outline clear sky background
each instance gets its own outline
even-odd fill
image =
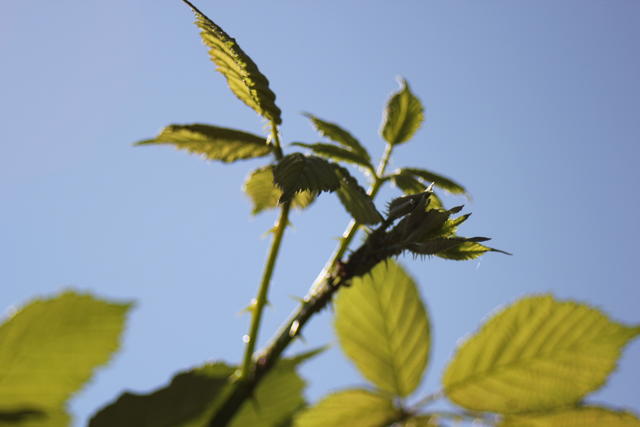
[[[431,315],[434,339],[431,363],[418,395],[437,390],[442,371],[459,338],[473,331],[491,310],[527,294],[547,292],[596,305],[621,322],[640,323],[638,279],[640,87],[640,3],[634,0],[518,1],[329,1],[225,2],[202,0],[196,4],[235,38],[269,78],[283,114],[283,141],[318,141],[302,110],[344,125],[378,157],[384,146],[378,134],[382,110],[399,74],[406,77],[426,107],[426,123],[413,142],[399,147],[390,168],[418,165],[449,176],[468,186],[474,200],[446,197],[447,204],[464,202],[473,215],[461,230],[465,235],[491,235],[493,245],[514,253],[513,258],[493,253],[471,262],[402,259],[419,284]],[[276,219],[273,211],[251,218],[249,201],[239,189],[247,172],[263,164],[262,160],[223,165],[165,147],[132,147],[132,142],[150,137],[166,124],[201,122],[265,133],[262,121],[232,95],[206,55],[190,12],[179,0],[37,1],[4,3],[0,8],[0,110],[0,310],[23,304],[35,296],[52,295],[70,287],[110,298],[136,301],[120,352],[70,404],[79,427],[88,415],[126,389],[142,392],[164,385],[175,372],[214,359],[239,362],[249,317],[238,314],[255,293],[270,239],[260,237]],[[332,250],[349,219],[335,197],[324,194],[309,211],[294,213],[277,267],[260,343],[264,343],[297,303],[290,296],[303,296]],[[640,341],[629,345],[607,386],[588,399],[640,411]],[[312,402],[329,390],[365,383],[336,346],[301,369],[310,384],[306,394]],[[335,341],[329,310],[312,321],[296,351]],[[398,193],[391,187],[380,194],[378,207]]]

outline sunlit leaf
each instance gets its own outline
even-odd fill
[[[372,170],[373,168],[368,158],[360,153],[335,145],[324,143],[319,143],[309,144],[296,142],[291,145],[293,145],[311,149],[315,154],[329,159],[351,163],[363,167],[368,170]]]
[[[471,241],[467,241],[449,249],[438,252],[436,256],[444,259],[464,261],[465,260],[469,260],[477,258],[488,252],[499,252],[507,255],[511,255],[510,253],[497,249],[486,246],[478,242]]]
[[[418,416],[414,416],[404,421],[401,425],[401,427],[439,427],[440,425],[438,422],[437,417],[433,416],[425,415],[420,415]]]
[[[54,298],[33,300],[0,326],[0,418],[23,417],[23,421],[46,420],[47,424],[53,426],[64,422],[68,418],[64,411],[65,402],[89,380],[97,367],[106,363],[119,346],[120,336],[124,328],[125,316],[131,305],[103,301],[89,296],[68,291]]]
[[[366,192],[358,183],[356,179],[351,176],[347,169],[335,165],[337,175],[340,177],[340,187],[337,191],[338,197],[345,208],[353,217],[358,223],[371,225],[377,223],[383,220],[381,215],[377,210],[371,198]]]
[[[336,124],[322,120],[308,113],[304,115],[310,119],[317,131],[323,136],[346,147],[351,151],[358,154],[369,163],[370,161],[370,156],[367,151],[358,140],[347,131]]]
[[[419,99],[411,92],[408,84],[405,79],[400,79],[401,89],[392,95],[387,104],[384,115],[381,132],[383,138],[391,144],[399,144],[408,141],[420,127],[424,119],[424,109]]]
[[[275,94],[270,90],[268,80],[260,71],[252,59],[240,48],[235,39],[231,37],[223,30],[188,1],[183,0],[194,12],[196,16],[196,24],[201,30],[201,36],[204,43],[209,49],[210,58],[216,65],[219,72],[224,75],[231,90],[238,98],[264,118],[277,124],[281,124],[281,112],[275,103]]]
[[[429,357],[430,345],[430,327],[425,309],[413,279],[394,261],[390,261],[378,264],[368,275],[354,279],[350,287],[341,290],[335,301],[335,327],[341,347],[363,375],[381,389],[398,396],[407,396],[416,389],[420,382]]]
[[[303,191],[309,191],[313,193],[319,193],[323,191],[336,191],[341,185],[340,180],[335,171],[334,166],[326,160],[315,156],[308,156],[298,153],[293,153],[282,158],[278,163],[274,169],[274,181],[283,193],[280,199],[280,203],[290,200],[297,193]]]
[[[295,419],[294,427],[323,427],[327,426],[338,427],[378,427],[387,425],[398,417],[399,411],[394,407],[390,398],[380,394],[365,390],[354,389],[339,392],[328,395],[315,405],[301,412]]]
[[[589,393],[601,387],[615,367],[623,346],[640,333],[640,327],[630,327],[611,321],[597,309],[571,301],[557,301],[550,295],[524,298],[496,314],[474,335],[459,348],[443,377],[444,390],[448,398],[460,406],[473,410],[511,414],[532,411],[543,411],[577,403]]]
[[[416,255],[435,255],[440,256],[440,254],[446,254],[447,252],[456,250],[461,245],[473,243],[478,240],[482,241],[487,240],[487,238],[479,237],[472,238],[456,237],[445,237],[441,238],[435,238],[427,240],[423,242],[409,245],[409,250]]]
[[[418,178],[427,184],[434,183],[435,186],[448,191],[453,194],[465,194],[466,190],[463,186],[450,179],[438,174],[419,168],[402,168],[394,173],[394,180],[399,187],[396,175],[400,175],[399,179],[403,180],[406,177]]]
[[[199,154],[210,160],[217,160],[225,162],[231,162],[241,159],[249,159],[268,155],[272,149],[267,143],[265,138],[242,131],[201,124],[192,124],[188,125],[171,125],[166,127],[154,138],[138,142],[136,145],[163,144],[172,145],[178,148],[183,149],[195,154]]]
[[[243,189],[252,201],[253,205],[252,213],[257,214],[265,210],[277,207],[278,202],[282,195],[282,191],[275,185],[273,175],[273,166],[270,165],[265,167],[254,170],[247,178],[244,184]],[[295,194],[292,200],[292,206],[296,208],[303,209],[312,203],[315,198],[313,194],[309,191],[302,191]]]
[[[584,407],[572,408],[549,413],[514,416],[508,416],[498,424],[498,427],[640,427],[640,420],[635,415],[628,412],[617,411],[607,408],[586,406]]]

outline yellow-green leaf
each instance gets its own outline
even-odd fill
[[[37,417],[39,412],[45,419],[56,420],[66,419],[63,411],[65,402],[89,380],[97,367],[107,362],[118,347],[126,316],[130,304],[111,303],[73,292],[66,292],[54,298],[33,300],[0,326],[0,413],[33,412]]]
[[[401,424],[402,427],[439,427],[438,419],[436,416],[424,415],[420,415],[418,416],[414,416],[408,419]]]
[[[397,396],[405,397],[412,393],[420,382],[429,357],[430,345],[430,327],[426,311],[414,281],[399,264],[392,260],[374,266],[370,274],[354,279],[351,286],[341,290],[335,301],[335,327],[340,344],[343,350],[364,376],[382,390]]]
[[[382,216],[377,210],[372,199],[367,193],[350,174],[346,168],[335,165],[336,174],[340,177],[340,186],[337,192],[338,197],[345,208],[353,217],[358,223],[371,225],[375,224],[383,220]]]
[[[399,411],[394,407],[390,398],[384,395],[361,389],[354,389],[339,392],[328,395],[315,405],[303,410],[295,419],[294,427],[323,427],[327,426],[338,427],[378,427],[387,425],[398,417]]]
[[[309,118],[316,130],[323,136],[346,147],[350,151],[356,153],[366,161],[370,163],[370,155],[361,143],[347,131],[335,123],[328,122],[318,118],[310,114],[306,113],[305,116]]]
[[[511,414],[535,411],[545,411],[577,403],[589,393],[601,387],[615,367],[623,346],[640,333],[640,327],[629,327],[612,321],[600,311],[589,306],[571,301],[558,301],[549,295],[526,297],[496,314],[474,335],[460,347],[446,370],[443,379],[444,390],[449,399],[461,406],[473,410]]]
[[[275,185],[273,175],[273,166],[270,165],[265,167],[254,170],[247,178],[244,184],[243,189],[252,201],[253,205],[252,213],[255,215],[265,210],[277,207],[278,202],[282,195],[282,190]],[[292,207],[304,209],[314,201],[315,197],[310,191],[302,191],[295,194],[292,200]]]
[[[171,125],[166,127],[154,138],[138,142],[136,145],[165,144],[173,145],[179,149],[183,149],[195,154],[199,154],[210,160],[217,160],[225,162],[231,162],[241,159],[248,159],[266,156],[272,151],[272,147],[268,145],[265,138],[249,133],[237,130],[202,124],[191,124],[187,125]]]
[[[381,132],[383,138],[388,142],[395,145],[408,141],[420,127],[424,119],[424,109],[419,99],[411,92],[408,84],[404,78],[400,80],[401,87],[399,91],[393,94],[387,104],[384,114]]]
[[[32,410],[8,412],[0,412],[0,427],[69,427],[72,421],[70,415],[63,409],[56,409],[58,410],[42,411]]]
[[[306,156],[300,153],[293,153],[282,158],[275,167],[273,171],[275,184],[281,189],[283,193],[279,201],[281,203],[290,200],[296,193],[304,191],[309,191],[313,193],[319,193],[323,191],[336,191],[341,185],[340,180],[335,171],[334,166],[326,160],[315,156]]]
[[[640,420],[633,413],[612,410],[607,408],[586,406],[584,407],[572,408],[548,413],[517,416],[507,416],[497,425],[500,427],[640,427]]]
[[[453,194],[465,194],[466,190],[463,186],[448,178],[438,174],[423,169],[415,168],[402,168],[394,173],[394,179],[398,179],[397,175],[401,180],[405,176],[417,178],[428,185],[434,183],[435,186],[448,191]]]
[[[435,255],[441,258],[445,259],[461,261],[474,259],[479,257],[488,252],[499,252],[507,255],[511,255],[510,253],[497,249],[489,247],[475,241],[470,240],[462,243],[452,248],[439,252]]]
[[[269,81],[260,71],[254,62],[240,47],[234,38],[230,37],[226,32],[206,16],[187,0],[183,0],[193,11],[196,16],[196,24],[201,30],[201,36],[204,43],[209,49],[210,58],[216,65],[218,70],[226,79],[231,90],[238,98],[264,118],[276,124],[281,124],[281,110],[275,105],[275,95],[269,87]]]
[[[370,171],[374,169],[370,162],[370,159],[360,153],[335,145],[324,143],[319,143],[309,144],[297,142],[291,144],[293,145],[311,149],[315,154],[329,159],[351,163],[362,167]]]

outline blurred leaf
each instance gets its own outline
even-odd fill
[[[380,389],[401,397],[407,396],[416,389],[420,382],[429,357],[430,345],[430,327],[425,309],[413,279],[394,261],[377,264],[368,276],[355,278],[349,288],[342,289],[335,301],[335,327],[341,347],[363,375]]]
[[[424,119],[424,109],[419,99],[411,92],[408,84],[405,79],[400,79],[401,88],[398,92],[394,93],[388,102],[385,110],[381,132],[383,138],[389,143],[395,145],[408,141],[420,127]]]
[[[337,195],[345,208],[353,217],[358,223],[371,225],[375,224],[383,220],[382,216],[377,210],[371,198],[367,193],[350,174],[346,168],[335,165],[336,174],[340,177],[340,187],[337,191]]]
[[[310,114],[306,113],[305,116],[310,119],[310,120],[319,134],[329,139],[342,145],[351,151],[360,155],[368,164],[370,161],[370,156],[367,151],[357,139],[353,137],[350,133],[339,126],[339,125],[322,120]]]
[[[0,412],[0,427],[69,427],[72,422],[70,415],[63,409],[55,409],[46,412],[34,411],[28,411]]]
[[[243,189],[253,202],[253,207],[252,214],[257,214],[265,210],[277,207],[278,202],[282,195],[282,191],[275,185],[273,175],[273,166],[270,165],[265,167],[254,170],[247,178],[244,184]],[[304,209],[314,201],[315,197],[310,191],[303,191],[295,194],[292,200],[292,207]]]
[[[437,427],[441,425],[437,421],[437,417],[426,415],[420,415],[412,417],[405,421],[400,425],[403,427]]]
[[[225,162],[231,162],[241,159],[249,159],[268,155],[272,149],[267,143],[265,138],[241,131],[202,124],[193,124],[189,125],[171,125],[164,128],[155,138],[141,141],[135,145],[164,144],[173,145],[180,149],[184,149],[192,153],[201,155],[210,160],[219,160]]]
[[[231,90],[238,98],[264,118],[277,124],[281,124],[281,112],[275,103],[275,94],[270,90],[268,80],[259,70],[257,66],[253,61],[240,47],[235,40],[188,1],[183,0],[193,11],[196,16],[196,24],[201,30],[201,36],[204,43],[209,49],[210,58],[216,65],[219,72],[224,75]]]
[[[488,252],[496,252],[511,255],[510,253],[497,249],[485,246],[480,243],[472,241],[466,241],[458,245],[446,250],[441,251],[434,255],[444,259],[463,261],[461,260],[469,260],[477,258]]]
[[[602,312],[586,305],[570,301],[561,302],[548,295],[524,298],[496,314],[473,336],[460,347],[448,367],[442,380],[447,397],[460,406],[473,410],[511,414],[535,411],[544,411],[578,403],[589,393],[601,387],[615,367],[624,345],[640,333],[640,327],[630,327],[610,321]]]
[[[306,156],[300,153],[293,153],[282,158],[274,168],[274,180],[276,185],[281,189],[283,193],[279,201],[281,203],[290,200],[297,193],[303,191],[309,191],[315,193],[319,193],[323,191],[335,191],[340,187],[341,183],[332,164],[326,160],[315,156]]]
[[[640,427],[640,421],[635,415],[628,412],[615,411],[607,408],[595,407],[587,407],[582,407],[566,409],[555,412],[548,413],[517,416],[509,416],[497,425],[500,427],[605,427]]]
[[[407,175],[422,179],[422,180],[426,181],[427,185],[433,182],[435,186],[448,191],[453,194],[466,194],[466,189],[461,185],[448,178],[423,169],[415,168],[402,168],[394,173],[394,175]]]
[[[54,298],[33,300],[0,326],[0,420],[6,421],[12,418],[22,419],[21,425],[63,425],[69,416],[63,411],[66,401],[90,379],[96,368],[109,360],[112,353],[118,349],[120,336],[124,328],[125,316],[131,305],[106,302],[87,295],[83,295],[68,291]]]
[[[338,427],[380,427],[388,424],[398,417],[398,410],[394,408],[392,401],[389,397],[362,389],[354,389],[339,392],[328,395],[315,405],[301,412],[295,419],[294,427],[323,427],[327,426]]]
[[[335,145],[324,143],[319,143],[309,144],[298,142],[296,142],[291,144],[293,145],[310,149],[316,154],[322,157],[339,161],[343,161],[361,166],[368,170],[374,169],[369,160],[368,157],[360,153]]]

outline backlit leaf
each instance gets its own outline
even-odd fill
[[[443,379],[444,390],[448,398],[462,407],[479,411],[488,411],[509,414],[548,410],[578,403],[589,393],[601,387],[615,367],[624,345],[640,333],[640,327],[630,327],[611,321],[597,309],[571,301],[557,301],[551,295],[524,298],[496,314],[473,336],[460,347],[446,370]]]
[[[72,420],[69,414],[63,409],[45,411],[16,411],[7,413],[5,412],[0,412],[0,427],[68,427],[72,424]]]
[[[278,163],[274,169],[274,180],[277,186],[281,189],[283,193],[280,199],[280,203],[290,200],[297,193],[303,191],[309,191],[313,193],[319,193],[323,191],[336,191],[341,185],[340,180],[335,171],[334,166],[326,160],[315,156],[306,156],[300,153],[293,153],[282,158]]]
[[[385,110],[381,132],[383,138],[391,144],[399,144],[408,141],[420,127],[424,119],[424,109],[419,99],[411,92],[408,84],[405,79],[401,79],[401,88],[398,92],[394,93],[388,102]]]
[[[453,194],[466,194],[466,189],[461,185],[448,178],[423,169],[415,168],[403,168],[396,172],[396,174],[408,174],[420,178],[428,183],[434,183],[435,186],[443,189]]]
[[[278,202],[282,195],[282,191],[275,185],[273,175],[273,166],[270,165],[265,167],[254,170],[247,178],[244,184],[243,189],[247,195],[251,198],[253,205],[252,213],[257,214],[265,210],[277,207]],[[303,191],[295,194],[292,200],[292,206],[296,208],[303,209],[312,203],[315,198],[313,194],[309,191]]]
[[[583,407],[573,408],[550,413],[515,416],[508,416],[498,424],[498,427],[640,427],[640,420],[635,415],[628,412],[616,411],[606,408],[585,406],[587,407]]]
[[[465,260],[469,260],[477,258],[488,252],[499,252],[507,255],[511,255],[510,253],[497,249],[486,246],[478,242],[470,241],[466,241],[461,244],[446,250],[437,253],[436,256],[444,259],[464,261]]]
[[[328,395],[315,405],[308,408],[300,413],[295,419],[294,427],[323,427],[327,426],[340,427],[378,427],[387,425],[398,417],[399,411],[394,407],[390,398],[370,391],[359,389],[352,389],[339,392]]]
[[[88,295],[77,294],[69,291],[54,298],[33,300],[0,326],[0,414],[6,417],[26,415],[26,421],[42,419],[52,426],[62,423],[68,418],[64,411],[65,402],[89,380],[97,367],[107,362],[119,346],[120,336],[124,328],[125,316],[131,305],[102,301]]]
[[[183,149],[195,154],[199,154],[210,160],[219,160],[225,162],[231,162],[241,159],[249,159],[268,155],[272,149],[267,143],[265,138],[242,131],[201,124],[192,124],[188,125],[171,125],[166,127],[154,138],[138,142],[136,145],[163,144],[173,145],[179,149]]]
[[[381,215],[377,210],[371,198],[367,193],[349,173],[348,170],[337,165],[335,165],[337,175],[340,177],[340,187],[337,191],[337,195],[345,208],[353,217],[358,223],[370,225],[378,223],[383,219]]]
[[[436,416],[422,415],[414,416],[403,422],[400,426],[403,427],[439,427],[440,425]]]
[[[218,70],[226,79],[231,90],[238,98],[264,118],[277,124],[281,124],[281,112],[275,103],[275,94],[270,90],[268,80],[260,71],[252,59],[240,48],[235,39],[231,37],[223,30],[188,1],[183,0],[193,11],[196,16],[196,24],[201,30],[201,36],[204,43],[209,49],[210,58],[216,65]]]
[[[310,119],[316,130],[323,136],[342,145],[351,151],[358,154],[368,162],[370,162],[370,156],[367,151],[358,140],[347,131],[336,124],[322,120],[308,113],[304,115]]]
[[[309,144],[296,142],[291,145],[293,145],[311,149],[316,154],[322,157],[334,160],[348,162],[363,167],[368,170],[372,170],[373,168],[369,159],[361,154],[339,146],[325,143],[319,143]]]
[[[420,382],[429,357],[430,345],[430,327],[425,308],[413,280],[396,261],[389,260],[374,267],[370,274],[354,279],[351,286],[340,291],[335,301],[335,328],[342,349],[365,377],[381,389],[397,396],[407,396],[416,389]]]

